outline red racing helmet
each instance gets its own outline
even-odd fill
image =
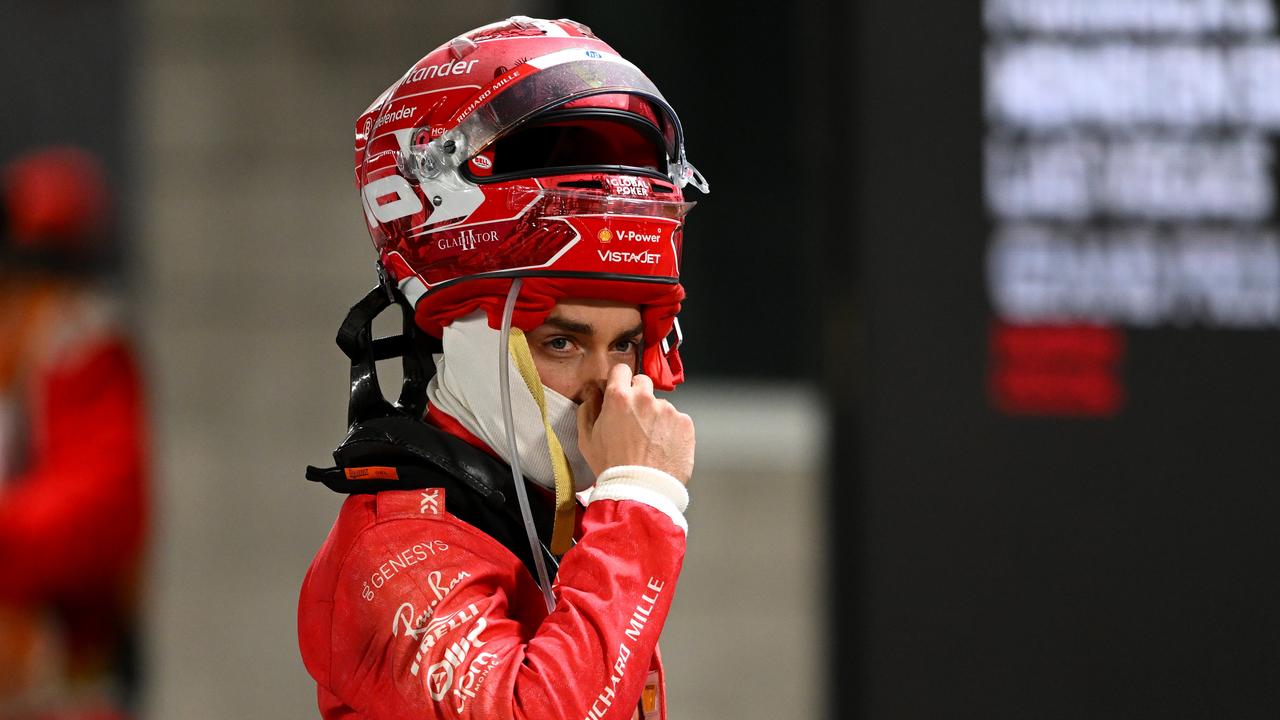
[[[49,262],[83,260],[101,249],[109,222],[110,200],[105,170],[97,157],[86,150],[72,146],[48,146],[30,150],[0,167],[0,252],[42,258]]]
[[[523,278],[512,324],[526,331],[538,326],[561,298],[610,299],[639,305],[645,326],[644,371],[659,389],[669,389],[682,381],[677,314],[684,296],[679,275],[684,217],[693,204],[683,197],[687,184],[707,193],[707,183],[686,158],[681,122],[651,80],[579,22],[515,17],[465,33],[438,48],[414,65],[357,119],[355,131],[355,179],[381,268],[413,307],[416,325],[436,337],[455,319],[482,308],[497,329],[512,278]]]

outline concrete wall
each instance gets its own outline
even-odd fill
[[[179,3],[151,0],[141,8],[136,59],[139,84],[134,102],[139,170],[139,310],[152,379],[157,516],[147,611],[148,711],[153,718],[314,717],[314,688],[298,660],[294,611],[300,579],[337,510],[339,497],[302,480],[304,464],[323,464],[344,430],[346,365],[331,339],[347,307],[373,283],[373,258],[351,183],[351,123],[368,102],[423,53],[460,31],[511,13],[511,3],[481,0],[466,3],[201,0]],[[809,717],[817,712],[818,630],[816,492],[818,429],[814,398],[786,389],[754,402],[748,389],[689,391],[703,446],[691,513],[690,555],[664,641],[674,717]],[[750,449],[788,447],[786,454]]]

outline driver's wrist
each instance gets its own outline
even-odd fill
[[[630,465],[611,467],[600,473],[591,494],[590,502],[605,500],[630,500],[644,503],[663,512],[679,527],[687,533],[687,523],[683,514],[688,505],[689,499],[687,488],[673,476],[661,470],[647,466]]]

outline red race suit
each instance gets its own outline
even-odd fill
[[[658,639],[670,608],[685,550],[687,492],[675,478],[649,467],[619,467],[604,471],[580,511],[577,541],[556,566],[549,556],[556,606],[550,614],[527,561],[520,558],[524,528],[509,514],[504,521],[486,520],[466,509],[467,487],[447,477],[490,475],[488,481],[499,484],[504,469],[507,495],[513,489],[509,467],[453,437],[421,423],[422,428],[452,442],[442,486],[355,494],[348,498],[304,580],[299,607],[299,640],[304,663],[317,682],[319,707],[324,718],[596,719],[667,718]],[[530,501],[542,507],[549,501],[531,484]],[[549,528],[540,527],[543,543],[548,542]]]

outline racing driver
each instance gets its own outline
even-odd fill
[[[685,549],[687,486],[693,469],[694,431],[691,419],[653,394],[682,382],[677,316],[684,294],[678,272],[688,185],[707,193],[707,183],[686,158],[680,120],[649,78],[578,22],[517,17],[462,34],[431,52],[380,95],[355,122],[355,180],[378,257],[379,285],[354,306],[338,332],[338,344],[351,361],[349,428],[330,469],[309,467],[306,476],[348,496],[302,585],[298,621],[301,652],[325,718],[667,718],[664,677],[656,645],[674,594]],[[378,384],[377,361],[401,356],[404,376],[397,402],[386,401]],[[372,319],[395,304],[404,315],[403,335],[374,339]]]
[[[0,570],[0,718],[7,720],[121,720],[132,715],[139,687],[136,660],[139,577],[145,546],[148,506],[144,385],[137,354],[126,328],[119,297],[111,291],[109,254],[113,212],[107,172],[100,159],[84,148],[62,145],[30,148],[0,167]]]

